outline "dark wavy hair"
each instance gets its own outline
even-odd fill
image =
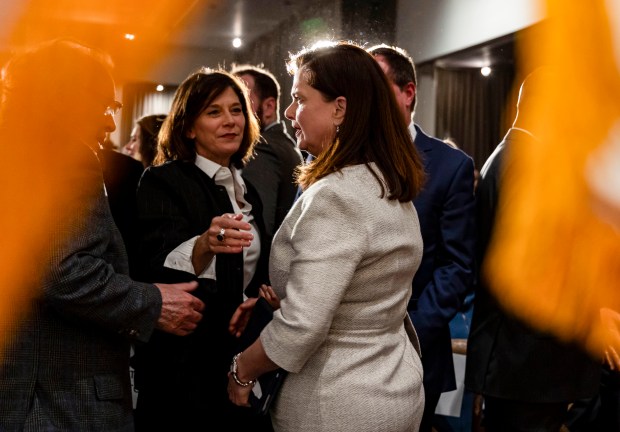
[[[249,109],[251,105],[243,84],[238,78],[226,71],[202,68],[186,78],[180,85],[175,93],[171,109],[161,128],[158,139],[158,149],[154,164],[158,165],[171,160],[180,160],[190,162],[194,162],[196,158],[196,149],[194,140],[187,137],[187,133],[204,110],[220,95],[228,88],[232,89],[238,97],[242,107],[242,111],[246,120],[241,144],[239,149],[231,158],[231,164],[237,168],[242,168],[252,156],[254,147],[260,136],[260,129],[256,118]]]
[[[374,174],[388,198],[404,202],[412,200],[420,191],[424,180],[424,169],[407,127],[398,107],[391,87],[381,68],[372,55],[362,48],[350,42],[340,42],[328,46],[306,49],[292,55],[287,65],[291,75],[299,70],[299,79],[304,79],[312,87],[320,92],[326,101],[332,101],[341,96],[346,97],[346,114],[335,139],[322,154],[309,164],[301,168],[298,181],[305,188],[325,176],[349,165],[374,163],[383,176],[386,185]]]

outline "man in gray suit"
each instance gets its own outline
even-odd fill
[[[285,125],[280,121],[279,107],[280,87],[275,77],[265,69],[248,65],[239,65],[234,68],[232,72],[244,81],[250,91],[250,97],[254,111],[260,123],[262,140],[255,146],[255,157],[246,166],[243,171],[243,177],[256,187],[263,204],[263,212],[266,231],[271,236],[276,232],[293,203],[297,193],[297,185],[294,179],[295,170],[303,161],[301,154],[294,141],[286,131]]]
[[[2,205],[3,211],[16,212],[24,208],[22,196],[47,204],[47,212],[40,214],[39,223],[47,228],[35,242],[30,243],[31,257],[22,260],[25,269],[21,292],[31,292],[29,307],[21,315],[12,332],[5,335],[0,370],[0,431],[134,431],[129,369],[130,342],[146,342],[155,328],[177,335],[188,335],[202,318],[203,302],[189,293],[196,288],[196,282],[170,285],[134,282],[128,275],[127,257],[120,233],[111,214],[95,149],[115,127],[113,116],[122,105],[114,100],[115,91],[107,56],[70,40],[55,40],[14,57],[4,67],[0,111],[0,140],[6,163],[20,167],[2,187],[14,193],[11,205]],[[16,227],[2,226],[4,233]]]

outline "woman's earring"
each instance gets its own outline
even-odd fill
[[[339,125],[337,125],[336,128],[336,135],[340,134],[339,133]]]

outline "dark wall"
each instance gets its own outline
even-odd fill
[[[342,5],[343,27],[343,37],[362,44],[375,45],[375,44],[384,43],[391,45],[395,43],[397,3],[396,0],[343,0]]]
[[[311,9],[306,11],[303,15],[293,16],[272,32],[264,36],[237,53],[235,62],[261,65],[273,73],[279,81],[282,93],[280,101],[281,118],[290,101],[290,91],[292,84],[292,77],[286,72],[286,62],[291,54],[311,45],[320,40],[349,40],[367,46],[383,42],[393,45],[395,36],[396,0],[317,0]]]

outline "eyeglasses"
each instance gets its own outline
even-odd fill
[[[104,113],[104,115],[109,116],[115,116],[119,112],[122,107],[123,106],[121,102],[115,101],[111,105],[106,107]]]

